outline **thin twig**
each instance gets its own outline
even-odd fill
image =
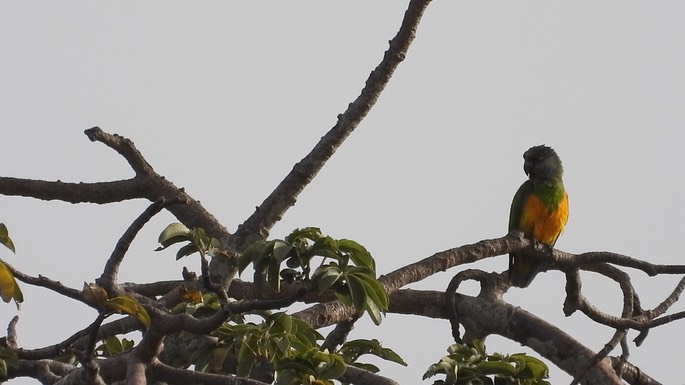
[[[102,275],[96,282],[107,290],[110,295],[115,295],[115,285],[117,280],[119,267],[132,242],[138,233],[150,219],[164,208],[172,204],[182,202],[177,199],[168,200],[162,197],[153,203],[142,213],[132,223],[118,241],[112,253],[106,263]]]
[[[154,171],[151,165],[146,161],[142,155],[137,149],[132,141],[116,134],[109,134],[105,132],[99,127],[94,127],[83,131],[92,142],[98,141],[111,148],[124,157],[137,175],[154,173]]]
[[[64,296],[71,298],[97,309],[97,305],[86,299],[83,295],[82,291],[64,286],[61,282],[52,280],[44,276],[40,275],[37,277],[33,277],[18,270],[6,262],[0,259],[0,260],[8,269],[16,279],[27,284],[46,288]]]

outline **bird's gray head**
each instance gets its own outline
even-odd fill
[[[536,179],[545,180],[559,177],[560,178],[563,172],[563,168],[559,157],[553,149],[544,145],[540,145],[531,148],[524,153],[524,172],[528,175],[530,179]]]

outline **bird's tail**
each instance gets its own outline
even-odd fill
[[[519,252],[510,254],[509,275],[509,279],[512,285],[517,287],[524,288],[528,286],[540,270],[540,265],[536,258],[527,256]]]

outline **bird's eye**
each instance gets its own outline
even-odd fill
[[[538,158],[539,161],[541,161],[545,159],[544,155],[540,155]]]

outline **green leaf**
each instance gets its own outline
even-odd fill
[[[192,243],[189,243],[189,244],[182,246],[178,251],[176,255],[176,260],[178,260],[184,257],[200,251],[196,245]]]
[[[291,234],[286,237],[285,241],[290,244],[294,244],[298,240],[303,239],[301,238],[308,239],[314,241],[322,236],[321,230],[316,227],[307,227],[300,229],[295,229]]]
[[[382,317],[383,313],[378,307],[376,303],[373,301],[367,300],[365,304],[365,308],[375,325],[380,325],[382,321]]]
[[[388,308],[389,304],[389,299],[384,287],[381,283],[371,276],[367,275],[357,275],[362,281],[365,286],[369,299],[377,305],[381,311],[386,312]]]
[[[111,355],[117,354],[123,352],[123,345],[122,345],[120,340],[115,336],[110,336],[103,340],[104,348],[105,346],[108,352],[110,356]]]
[[[389,348],[383,348],[381,353],[379,356],[385,360],[393,362],[404,366],[408,366],[408,364],[393,350]]]
[[[339,266],[335,265],[327,265],[319,267],[312,277],[312,279],[317,281],[317,287],[319,292],[322,292],[332,287],[335,283],[339,281],[343,274]]]
[[[291,317],[294,327],[296,330],[295,334],[298,340],[306,344],[310,347],[316,346],[316,342],[319,340],[323,340],[323,336],[317,331],[309,324],[301,320],[294,319]]]
[[[258,242],[248,247],[239,257],[238,260],[238,270],[241,274],[256,258],[256,256],[264,253],[265,246],[263,242]]]
[[[327,354],[328,358],[326,365],[318,365],[317,368],[319,372],[319,376],[317,377],[328,379],[335,379],[343,375],[346,370],[346,366],[344,361],[340,355],[336,354]]]
[[[147,328],[150,324],[151,320],[146,310],[133,298],[126,296],[119,296],[109,299],[105,304],[105,308],[118,312],[130,315],[137,319],[142,324]]]
[[[287,353],[291,347],[291,341],[287,338],[274,338],[274,340],[278,349],[280,354],[283,355],[287,354]]]
[[[270,287],[276,292],[280,292],[280,262],[275,258],[270,261],[268,266],[267,277]]]
[[[270,321],[274,323],[274,325],[279,325],[280,329],[288,333],[291,333],[293,329],[293,321],[291,317],[285,313],[281,312],[273,314],[267,318],[267,323]]]
[[[264,243],[264,247],[260,251],[260,253],[254,255],[252,261],[255,269],[259,269],[264,268],[266,264],[270,258],[273,252],[273,248],[276,241],[269,241]]]
[[[7,227],[4,223],[0,223],[0,243],[9,249],[14,253],[16,253],[14,244],[9,236]]]
[[[12,350],[0,346],[0,360],[6,362],[8,366],[13,367],[17,367],[19,364],[19,360],[15,352]]]
[[[375,262],[370,253],[361,245],[355,241],[346,239],[336,241],[340,250],[344,252],[349,253],[350,257],[355,264],[356,265],[365,267],[371,270],[375,275]]]
[[[351,307],[353,306],[353,302],[351,296],[348,292],[336,292],[335,294],[337,299],[346,306]]]
[[[346,341],[340,349],[340,353],[345,357],[350,359],[345,362],[357,365],[356,360],[359,357],[366,354],[374,355],[388,361],[394,362],[407,367],[407,364],[399,355],[389,348],[384,348],[378,340],[374,339],[371,340],[361,339]]]
[[[254,367],[256,360],[255,354],[248,344],[245,342],[243,342],[240,347],[238,354],[238,359],[237,372],[236,374],[240,377],[248,377]]]
[[[184,225],[180,223],[172,223],[165,228],[159,236],[158,241],[162,246],[157,248],[156,251],[162,250],[168,247],[173,244],[180,242],[189,241],[192,239],[192,230],[189,229]]]
[[[13,300],[18,304],[23,302],[24,300],[23,294],[15,278],[15,284],[13,296]]]
[[[284,242],[279,240],[274,242],[273,247],[273,256],[279,263],[283,261],[288,258],[290,254],[293,249],[293,247]]]
[[[312,367],[310,362],[306,360],[299,358],[289,359],[279,362],[277,366],[277,370],[291,370],[301,374],[310,375],[315,375],[315,371]]]
[[[0,296],[3,301],[7,303],[14,298],[15,294],[15,288],[18,287],[14,278],[12,274],[9,270],[4,263],[0,262]]]
[[[491,361],[487,362],[479,362],[474,368],[486,375],[513,376],[517,371],[517,369],[511,365],[511,364],[499,361]]]
[[[368,297],[363,281],[355,275],[347,275],[347,279],[349,291],[349,293],[352,299],[353,306],[358,310],[364,310],[365,308]]]
[[[366,363],[356,363],[356,362],[350,365],[360,368],[368,371],[372,373],[378,373],[380,370],[380,368],[372,364]]]

